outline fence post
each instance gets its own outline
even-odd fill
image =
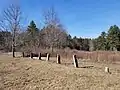
[[[33,53],[30,53],[30,57],[33,58]]]
[[[105,67],[105,72],[108,73],[110,72],[108,67]]]
[[[24,51],[23,53],[22,51],[22,56],[25,57]]]
[[[61,64],[60,59],[60,55],[57,54],[57,64]]]
[[[78,68],[78,62],[76,56],[77,55],[73,55],[73,57],[74,67]]]
[[[51,55],[47,54],[46,62],[47,61],[49,61],[49,56]]]
[[[41,53],[39,53],[39,60],[41,60]]]

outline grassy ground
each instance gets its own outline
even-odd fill
[[[0,90],[120,90],[120,65],[115,65],[111,64],[107,65],[105,64],[101,64],[89,62],[83,62],[79,63],[79,65],[80,67],[87,66],[92,66],[94,67],[87,68],[74,68],[72,64],[67,66],[63,65],[65,64],[59,65],[55,63],[43,61],[28,59],[30,58],[14,58],[14,59],[8,55],[0,55]],[[104,71],[104,67],[106,66],[110,67],[111,74],[105,73]]]

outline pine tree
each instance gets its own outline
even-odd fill
[[[107,45],[106,38],[106,34],[107,33],[103,32],[101,34],[97,39],[97,50],[107,50]]]
[[[120,48],[120,30],[118,26],[114,25],[115,26],[111,26],[108,32],[107,39],[107,41],[110,46],[110,50],[119,50]]]
[[[33,20],[30,22],[30,26],[29,24],[27,31],[29,34],[29,36],[30,34],[33,38],[37,32],[38,34],[38,28],[36,28],[36,25],[34,21]]]
[[[37,27],[36,26],[35,22],[33,21],[31,21],[30,24],[27,29],[27,43],[29,47],[30,45],[31,49],[35,49],[36,47],[39,43],[39,31]]]

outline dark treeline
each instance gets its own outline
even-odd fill
[[[82,37],[79,38],[75,36],[72,38],[71,35],[68,35],[67,38],[67,43],[66,47],[69,47],[71,49],[75,49],[80,50],[89,51],[89,47],[90,49],[89,44],[91,39],[87,38],[80,38]]]
[[[72,38],[70,37],[72,36],[68,35],[67,43],[67,47],[70,47],[72,49],[82,50],[89,51],[93,51],[100,50],[104,51],[102,50],[107,51],[120,51],[120,30],[118,26],[116,25],[114,25],[110,27],[107,32],[102,32],[101,35],[96,38],[92,39],[88,38],[77,38],[76,36]]]
[[[53,50],[54,48],[59,49],[63,49],[69,47],[70,49],[74,49],[81,50],[89,51],[89,40],[91,39],[77,38],[76,36],[72,38],[71,35],[67,34],[65,30],[61,27],[56,27],[52,25],[47,26],[42,28],[43,29],[38,29],[34,21],[31,21],[29,26],[28,27],[25,31],[18,34],[17,35],[16,42],[15,47],[16,45],[16,51],[24,50],[28,51],[37,50],[38,48],[47,49],[45,48]],[[12,40],[12,36],[10,32],[7,32],[4,31],[0,32],[0,40],[1,40],[0,44],[1,48],[0,49],[7,49],[8,51],[12,51],[12,42],[11,44]],[[6,45],[7,42],[10,45]],[[6,35],[3,34],[7,33],[6,34]]]
[[[11,50],[12,46],[11,39],[12,41],[12,36],[10,32],[6,31],[1,31],[0,34],[0,50],[9,51]]]
[[[34,50],[34,51],[38,49],[39,48],[49,49],[53,50],[54,48],[61,49],[67,48],[80,50],[87,51],[93,51],[100,50],[109,51],[107,50],[114,51],[119,51],[120,49],[120,31],[119,27],[115,25],[110,27],[107,33],[106,32],[102,32],[100,36],[97,36],[99,37],[94,39],[86,38],[79,38],[75,36],[73,37],[65,32],[61,27],[57,28],[51,25],[52,26],[48,26],[41,29],[38,29],[34,21],[31,21],[31,22],[27,29],[23,32],[18,34],[17,38],[16,39],[16,50],[18,51],[23,50],[30,51]],[[12,36],[10,32],[7,32],[4,31],[0,32],[0,49],[2,49],[6,51],[11,51],[12,43]]]

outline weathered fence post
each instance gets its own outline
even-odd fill
[[[23,53],[22,51],[22,56],[25,57],[24,51]]]
[[[39,53],[39,60],[41,60],[41,53]]]
[[[73,55],[74,67],[78,68],[78,62],[76,56],[77,55]]]
[[[60,55],[57,54],[57,64],[61,64],[60,59]]]
[[[47,53],[46,61],[50,61],[49,60],[50,55],[48,54]]]
[[[33,58],[33,53],[30,53],[30,57]]]
[[[109,68],[107,67],[105,67],[105,71],[106,73],[110,73]]]

